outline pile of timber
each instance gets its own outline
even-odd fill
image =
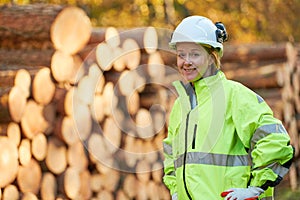
[[[169,51],[167,45],[171,32],[150,27],[127,30],[119,30],[113,27],[97,29],[92,27],[87,15],[80,8],[48,5],[32,5],[28,6],[2,6],[0,10],[0,28],[0,92],[1,96],[0,113],[0,159],[0,186],[2,199],[170,199],[169,192],[162,182],[163,169],[162,140],[167,136],[168,116],[176,95],[171,85],[172,80],[180,79],[174,67],[176,60],[174,53]],[[277,117],[283,121],[291,137],[296,150],[296,157],[299,161],[299,132],[300,128],[299,95],[300,61],[297,49],[290,43],[276,45],[264,44],[240,45],[226,45],[222,68],[228,78],[239,81],[257,92],[267,101]],[[291,169],[289,179],[292,188],[296,190],[299,171],[299,163],[295,162]]]
[[[157,50],[158,38],[154,27],[148,27],[121,34],[113,27],[99,29],[92,34],[92,27],[89,19],[81,9],[74,7],[61,7],[41,5],[1,7],[0,17],[5,20],[0,22],[1,31],[1,49],[3,58],[1,64],[1,104],[0,109],[1,117],[0,184],[2,199],[143,199],[170,199],[169,193],[162,181],[163,170],[162,159],[162,140],[166,135],[166,113],[169,113],[169,94],[164,84],[167,80],[172,81],[174,77],[164,76],[172,73],[164,69],[162,59]],[[27,29],[18,28],[12,21],[5,21],[13,16],[18,25],[44,23],[49,26],[36,31],[37,25]],[[36,33],[41,35],[34,44]],[[34,62],[30,63],[29,57],[35,57]],[[17,39],[23,45],[13,43]],[[22,53],[13,55],[16,51]],[[171,98],[175,99],[175,93]]]

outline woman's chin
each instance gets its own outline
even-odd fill
[[[185,80],[189,82],[193,82],[200,79],[202,77],[199,75],[195,76],[197,75],[184,75]]]

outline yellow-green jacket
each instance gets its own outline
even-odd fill
[[[219,196],[221,192],[231,188],[245,188],[250,185],[261,187],[267,191],[261,195],[259,199],[271,199],[273,194],[273,187],[279,183],[282,178],[288,171],[293,155],[293,147],[289,144],[290,138],[280,120],[274,118],[271,110],[264,100],[258,95],[241,84],[227,79],[221,70],[216,75],[201,79],[194,83],[194,91],[190,84],[184,85],[181,81],[173,82],[179,95],[173,106],[169,119],[168,136],[163,140],[164,150],[164,182],[169,189],[171,194],[177,193],[179,200],[191,199],[196,200],[224,200]],[[197,105],[192,109],[192,95],[195,90]]]

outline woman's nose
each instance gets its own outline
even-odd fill
[[[185,58],[184,61],[184,65],[188,66],[192,65],[192,62],[187,58]]]

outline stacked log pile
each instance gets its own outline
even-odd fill
[[[169,192],[162,182],[163,169],[162,140],[167,136],[168,116],[176,95],[171,85],[172,80],[180,79],[174,67],[176,56],[169,51],[167,45],[171,32],[150,27],[127,30],[118,30],[113,27],[98,29],[92,29],[89,19],[82,10],[77,8],[45,5],[1,7],[0,12],[0,31],[1,41],[0,58],[0,91],[1,95],[0,114],[0,149],[0,184],[2,199],[170,199]],[[296,156],[299,160],[299,132],[300,128],[299,109],[299,84],[300,67],[296,48],[288,43],[275,46],[266,45],[232,46],[227,47],[222,61],[225,74],[231,79],[238,80],[259,93],[270,105],[276,117],[283,121],[292,139],[293,144],[296,148]],[[298,166],[296,162],[291,169],[289,180],[293,189],[297,188],[297,170]],[[39,23],[42,28],[38,26],[23,26],[27,24]],[[14,16],[14,22],[9,20]]]
[[[36,15],[45,15],[53,17],[49,27],[43,29],[50,33],[38,40],[34,46],[30,46],[34,36],[29,40],[30,36],[19,39],[24,45],[13,46],[14,37],[4,32],[1,49],[4,53],[1,65],[1,146],[1,193],[3,199],[161,199],[170,199],[170,194],[162,182],[162,140],[165,136],[166,130],[165,124],[169,98],[165,84],[170,73],[163,66],[162,58],[157,49],[158,37],[154,28],[150,27],[138,29],[121,35],[115,28],[99,29],[93,33],[89,19],[82,10],[74,7],[49,8],[38,5],[23,8],[27,12],[22,16],[23,20],[36,9],[45,9]],[[32,63],[28,63],[27,57],[11,58],[6,52],[27,52],[26,45],[30,50],[29,56],[38,50],[53,53],[39,57]],[[17,31],[17,27],[10,27],[12,23],[2,23],[3,30],[13,33],[18,32],[22,36],[21,29]],[[15,9],[21,12],[21,8],[7,7],[2,12],[4,17],[14,16]],[[45,51],[39,44],[48,44]]]

